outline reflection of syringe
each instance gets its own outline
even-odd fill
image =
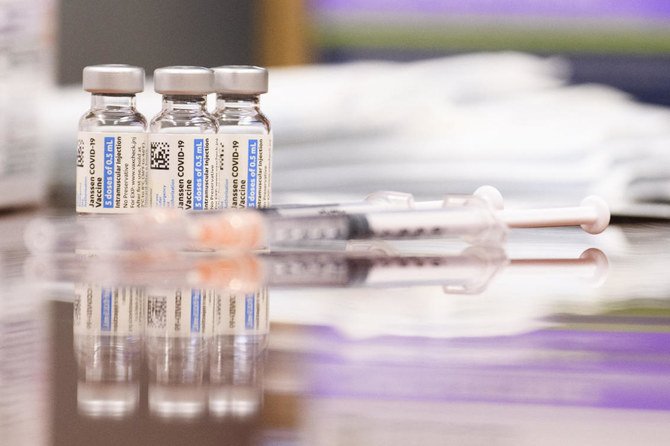
[[[219,249],[242,251],[265,247],[297,246],[316,241],[363,239],[459,238],[473,244],[496,245],[503,243],[508,228],[563,226],[580,225],[586,231],[595,234],[602,232],[609,224],[609,211],[605,202],[597,197],[587,197],[579,207],[526,210],[502,210],[502,198],[496,189],[480,188],[477,195],[466,197],[447,197],[442,208],[434,208],[434,201],[424,206],[416,205],[410,210],[397,210],[393,207],[364,206],[362,212],[320,214],[291,216],[298,211],[280,210],[229,210],[206,213],[187,213],[156,209],[133,215],[73,221],[69,219],[60,220],[38,219],[30,224],[25,235],[26,243],[32,252],[64,252],[79,248],[95,250],[177,250],[193,248]]]
[[[490,279],[501,269],[542,271],[549,275],[566,273],[572,276],[588,277],[590,281],[600,282],[607,270],[607,257],[598,249],[589,249],[577,259],[508,259],[502,250],[490,248],[470,248],[457,255],[432,256],[354,255],[342,253],[290,253],[222,258],[211,255],[175,255],[168,257],[152,257],[133,255],[111,256],[92,259],[72,255],[33,257],[26,265],[26,275],[35,279],[60,281],[91,280],[95,282],[141,285],[160,283],[164,286],[183,286],[216,288],[237,291],[252,291],[266,285],[273,287],[395,287],[425,285],[440,285],[450,292],[477,292],[485,288]]]

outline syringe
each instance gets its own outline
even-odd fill
[[[295,247],[317,241],[368,239],[458,238],[475,245],[499,245],[504,243],[508,228],[527,228],[580,225],[587,233],[598,234],[609,225],[609,209],[603,200],[594,196],[588,197],[577,207],[523,210],[502,210],[502,198],[497,190],[490,188],[486,190],[487,199],[477,195],[445,200],[442,208],[434,208],[405,210],[366,208],[361,212],[318,215],[289,216],[276,211],[244,210],[228,210],[200,213],[186,213],[174,210],[155,209],[132,215],[73,220],[38,219],[30,223],[25,235],[26,244],[32,252],[67,252],[76,248],[96,250],[166,250],[201,249],[244,251],[262,248]]]

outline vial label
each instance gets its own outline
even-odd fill
[[[143,325],[142,320],[143,316],[142,305],[144,298],[144,289],[136,287],[107,287],[93,284],[75,283],[75,289],[73,323],[75,334],[90,335],[115,335],[120,336],[141,334]]]
[[[135,209],[148,206],[147,187],[147,133],[131,133],[79,132],[76,162],[76,211],[84,213],[118,213],[131,212]]]
[[[265,288],[253,293],[246,293],[242,294],[238,293],[217,293],[214,299],[213,317],[212,330],[215,335],[252,335],[267,334],[269,330],[268,305],[268,293],[267,288]]]
[[[217,134],[217,141],[219,160],[219,188],[221,196],[220,207],[225,208],[257,208],[269,207],[271,202],[271,166],[272,142],[271,135],[235,134]]]
[[[175,208],[187,210],[204,210],[215,209],[218,204],[218,195],[215,144],[214,136],[202,134],[165,134],[155,133],[150,135],[150,170],[149,174],[150,194],[150,203],[151,207],[168,208]]]
[[[163,289],[153,288],[147,290],[146,323],[146,334],[152,336],[181,337],[204,336],[209,329],[208,325],[209,309],[213,291],[208,290],[184,288],[185,289]]]

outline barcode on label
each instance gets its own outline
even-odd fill
[[[81,139],[78,140],[77,150],[77,154],[76,163],[77,167],[84,167],[84,141]]]
[[[167,298],[163,296],[148,296],[147,317],[147,326],[150,328],[160,328],[162,329],[166,327],[167,317]]]
[[[166,142],[152,142],[151,145],[150,168],[157,170],[169,170],[170,157],[169,156],[169,144]]]

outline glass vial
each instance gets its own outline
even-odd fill
[[[136,110],[135,95],[144,89],[144,68],[126,65],[96,65],[83,68],[83,89],[92,93],[90,110],[80,119],[76,163],[76,211],[80,213],[126,213],[147,206],[147,122],[144,116]]]
[[[150,168],[149,172],[150,206],[162,208],[176,208],[186,210],[205,210],[218,208],[218,203],[215,135],[218,127],[216,122],[206,109],[206,95],[212,92],[213,74],[211,70],[203,67],[174,66],[156,69],[154,73],[154,90],[163,95],[161,112],[152,119],[150,126]]]
[[[219,126],[217,139],[219,178],[220,207],[224,208],[267,207],[271,205],[272,143],[272,136],[269,119],[260,111],[259,96],[268,91],[268,72],[264,68],[252,66],[222,66],[214,68],[214,90],[217,94],[217,102],[214,114]]]

